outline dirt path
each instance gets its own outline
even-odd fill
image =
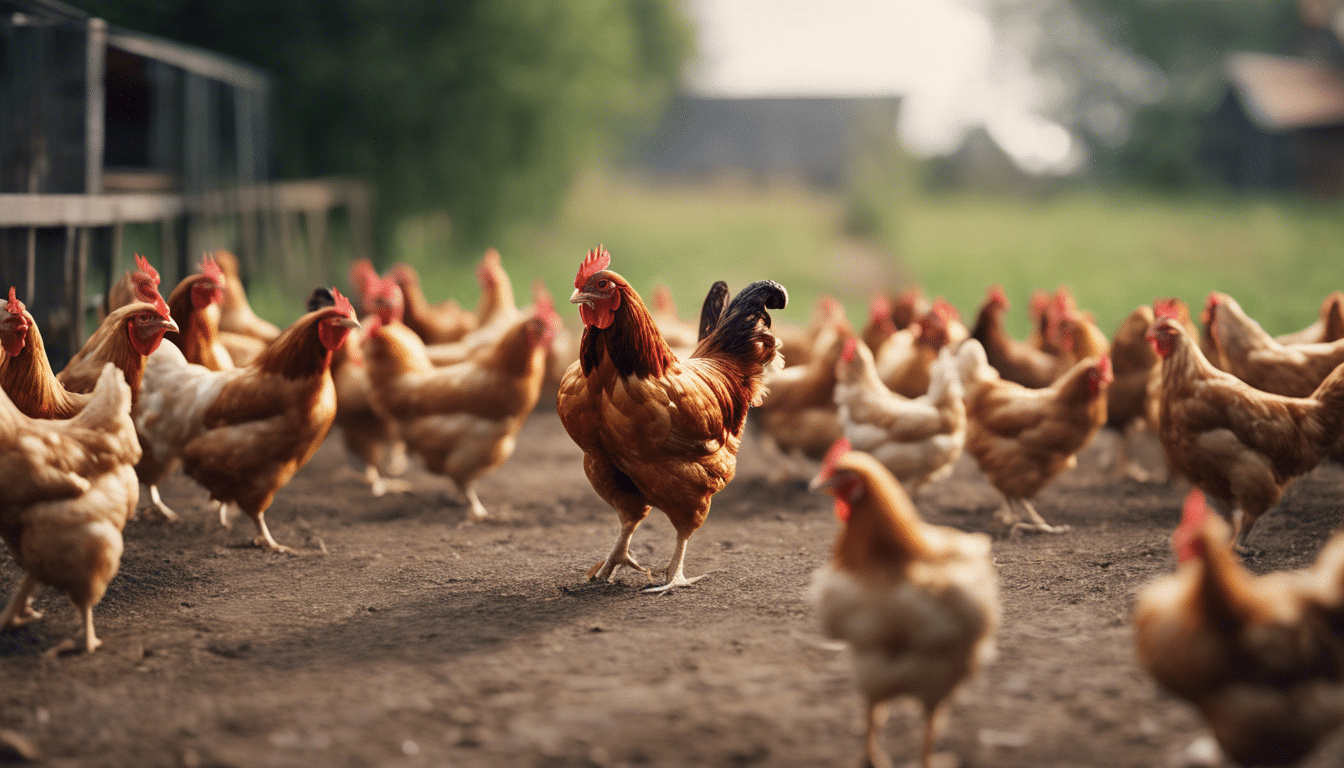
[[[836,525],[828,504],[796,482],[772,485],[749,438],[736,480],[716,498],[708,523],[690,541],[687,574],[712,573],[697,585],[658,597],[638,593],[640,579],[622,575],[615,584],[588,585],[581,576],[612,544],[617,520],[586,484],[575,448],[551,411],[530,418],[515,456],[479,492],[497,519],[470,526],[447,481],[413,470],[414,493],[373,500],[348,469],[339,445],[330,440],[267,513],[277,539],[301,549],[300,557],[274,556],[240,545],[252,535],[245,522],[226,532],[214,521],[203,492],[179,475],[169,480],[164,498],[186,516],[180,525],[133,521],[121,570],[96,614],[103,650],[44,662],[40,653],[75,627],[65,599],[45,590],[37,602],[46,619],[0,635],[0,726],[33,740],[52,766],[487,766],[851,765],[859,750],[862,712],[842,650],[820,639],[804,592],[810,574],[827,556]],[[1005,609],[997,662],[957,699],[940,746],[951,766],[1160,766],[1201,732],[1191,709],[1159,692],[1135,666],[1128,616],[1136,587],[1172,567],[1167,542],[1182,500],[1179,489],[1107,479],[1100,466],[1113,440],[1105,434],[1072,472],[1040,496],[1038,506],[1048,521],[1074,526],[1070,534],[995,541]],[[1282,507],[1262,520],[1251,542],[1266,552],[1251,565],[1258,571],[1306,565],[1331,531],[1344,526],[1344,470],[1328,466],[1299,481]],[[928,490],[919,505],[932,522],[985,531],[998,497],[965,458],[952,479]],[[671,554],[672,528],[656,511],[635,538],[635,557],[658,565]],[[889,725],[885,744],[900,765],[915,755],[918,719],[900,711]],[[19,573],[8,556],[0,558],[0,589],[13,589]]]

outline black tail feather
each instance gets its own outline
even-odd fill
[[[703,338],[696,351],[696,357],[714,353],[723,354],[735,357],[754,358],[760,355],[758,327],[758,321],[763,323],[767,329],[771,326],[771,319],[767,309],[783,309],[787,303],[787,292],[780,284],[769,280],[755,282],[742,289],[723,313],[719,321],[708,335]],[[773,344],[771,344],[771,354],[760,362],[766,364],[773,358]],[[702,332],[704,326],[702,313]]]
[[[698,341],[702,341],[714,331],[723,318],[728,302],[729,289],[725,281],[717,281],[711,286],[702,306],[699,324]]]

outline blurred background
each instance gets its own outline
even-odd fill
[[[595,3],[548,0],[75,0],[0,0],[0,277],[64,328],[73,347],[91,328],[83,309],[142,252],[174,283],[210,247],[239,253],[257,312],[282,325],[298,315],[314,282],[344,284],[345,266],[357,256],[417,266],[430,299],[475,303],[474,266],[486,246],[498,247],[517,286],[538,278],[563,295],[585,250],[604,242],[617,269],[645,294],[665,282],[690,316],[712,280],[777,279],[792,293],[788,318],[803,322],[820,294],[834,295],[860,323],[868,296],[918,285],[973,315],[990,283],[1002,283],[1013,302],[1010,329],[1024,335],[1029,290],[1069,284],[1108,333],[1131,308],[1159,296],[1181,296],[1197,308],[1210,288],[1230,292],[1273,333],[1309,324],[1324,294],[1344,286],[1344,0],[617,0]]]

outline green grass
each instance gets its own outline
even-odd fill
[[[565,304],[576,268],[588,249],[602,242],[613,254],[613,267],[646,296],[660,281],[671,286],[683,316],[693,317],[710,282],[724,278],[734,290],[754,279],[773,278],[786,286],[792,299],[782,318],[805,323],[817,297],[827,293],[842,299],[856,323],[862,323],[868,296],[917,283],[957,305],[969,323],[991,283],[1002,283],[1012,301],[1010,331],[1026,335],[1025,303],[1031,289],[1068,284],[1109,333],[1132,308],[1160,296],[1180,296],[1198,312],[1209,289],[1230,293],[1273,334],[1297,329],[1314,320],[1321,299],[1331,290],[1344,288],[1344,205],[1268,199],[1161,198],[1130,193],[1075,192],[1037,201],[994,199],[966,195],[935,197],[907,195],[885,231],[898,233],[887,246],[856,241],[843,233],[843,205],[838,197],[787,184],[755,185],[728,181],[705,185],[654,184],[595,175],[581,181],[562,214],[548,228],[504,237],[499,245],[521,304],[529,303],[528,284],[539,278],[557,298],[562,316],[577,317]],[[451,296],[470,308],[477,299],[473,258],[452,259],[447,252],[448,224],[443,217],[426,217],[401,227],[396,257],[420,268],[431,301]],[[301,301],[261,287],[259,312],[281,322],[272,309]]]

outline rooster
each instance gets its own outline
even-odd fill
[[[375,413],[395,424],[407,447],[422,459],[430,471],[450,477],[467,499],[475,519],[489,516],[476,493],[475,484],[485,474],[501,465],[513,452],[519,430],[538,401],[545,372],[546,356],[560,320],[551,303],[539,301],[531,314],[520,316],[493,345],[480,349],[473,357],[451,366],[436,369],[426,356],[424,344],[415,333],[400,323],[382,325],[382,317],[374,316],[363,348],[370,384],[369,401]]]
[[[1323,459],[1344,457],[1344,365],[1339,367],[1305,399],[1265,393],[1210,364],[1178,320],[1176,308],[1169,302],[1157,302],[1157,319],[1146,336],[1162,361],[1158,398],[1158,434],[1171,470],[1191,480],[1224,512],[1231,511],[1236,549],[1244,552],[1246,539],[1258,518],[1277,503],[1291,480],[1315,468]]]
[[[92,611],[119,568],[123,545],[121,533],[138,500],[138,487],[132,467],[142,453],[129,415],[131,392],[120,372],[110,362],[104,364],[88,403],[70,420],[31,419],[21,413],[7,396],[0,392],[0,478],[0,536],[26,575],[0,616],[0,629],[20,625],[41,617],[31,605],[31,594],[39,584],[48,584],[67,594],[82,617],[82,633],[50,650],[51,654],[80,647],[91,654],[101,643],[94,630]]]
[[[1151,582],[1139,591],[1133,612],[1139,663],[1166,689],[1198,707],[1224,752],[1242,765],[1294,765],[1344,722],[1344,634],[1339,623],[1340,558],[1344,537],[1333,538],[1310,570],[1253,576],[1240,563],[1230,547],[1228,526],[1208,512],[1202,492],[1194,488],[1185,499],[1182,519],[1171,540],[1178,560],[1178,571]]]
[[[611,579],[621,565],[651,576],[629,553],[629,544],[638,525],[655,505],[667,515],[677,533],[675,550],[664,572],[667,582],[649,590],[659,592],[690,584],[704,576],[688,579],[682,571],[687,542],[708,516],[712,496],[732,479],[748,408],[761,402],[763,369],[776,358],[777,340],[769,330],[771,320],[767,310],[784,308],[788,293],[773,281],[759,281],[746,287],[724,308],[721,291],[712,291],[702,313],[702,338],[689,360],[678,360],[661,336],[641,298],[625,279],[608,269],[611,255],[601,247],[588,253],[577,274],[571,303],[577,304],[584,325],[579,358],[567,371],[558,394],[558,412],[566,431],[584,452],[584,469],[596,493],[618,511],[622,529],[608,557],[588,570],[588,579]]]
[[[868,703],[868,724],[864,765],[891,766],[881,747],[879,729],[885,717],[886,701],[897,696],[912,696],[924,706],[925,722],[920,765],[929,768],[940,710],[952,690],[995,656],[993,636],[999,620],[998,581],[988,536],[924,523],[904,490],[874,457],[851,449],[843,439],[832,448],[811,486],[835,497],[835,511],[843,526],[829,563],[813,575],[811,591],[826,636],[850,644],[857,681]]]
[[[330,373],[331,354],[343,345],[350,330],[359,327],[349,301],[333,289],[334,306],[307,313],[292,324],[258,359],[244,368],[215,372],[188,363],[175,346],[165,345],[151,357],[145,373],[145,391],[136,413],[136,426],[145,448],[145,477],[164,472],[180,456],[185,473],[207,489],[219,508],[222,521],[227,521],[229,507],[238,507],[252,519],[258,531],[254,544],[278,552],[292,552],[272,538],[263,516],[274,496],[313,455],[330,429],[336,410],[335,388]]]
[[[180,331],[167,333],[165,338],[180,348],[188,362],[202,365],[212,371],[227,370],[235,367],[234,361],[220,339],[220,305],[225,296],[226,279],[221,267],[209,256],[205,256],[199,267],[199,273],[187,277],[179,282],[167,299],[169,310]]]

